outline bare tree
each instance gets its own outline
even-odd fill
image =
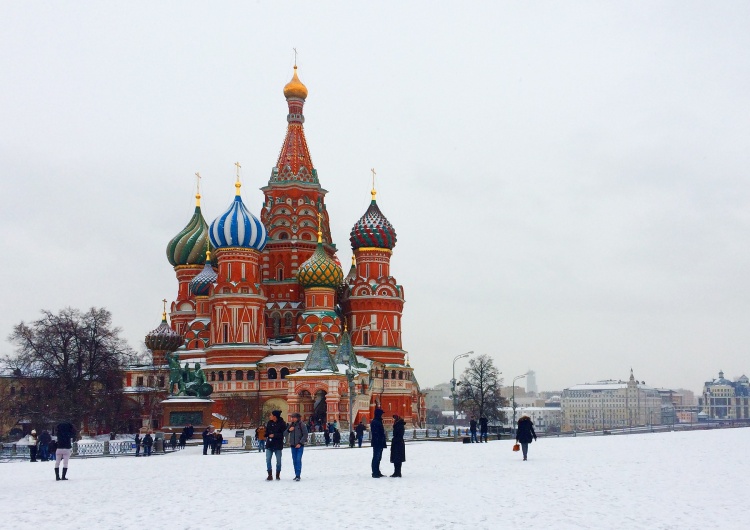
[[[256,396],[251,396],[235,393],[228,395],[224,401],[225,411],[229,424],[233,428],[239,428],[257,424],[258,408],[258,400]]]
[[[469,413],[477,417],[485,417],[490,421],[504,420],[501,409],[506,403],[500,392],[503,380],[491,357],[487,355],[481,355],[475,358],[470,359],[468,367],[461,376],[458,397],[460,405]]]
[[[14,327],[9,340],[16,348],[15,354],[4,358],[5,367],[25,382],[27,390],[23,399],[17,399],[19,414],[52,423],[66,417],[77,425],[93,426],[105,421],[114,403],[125,398],[122,392],[123,370],[133,353],[124,340],[119,337],[120,329],[112,326],[111,314],[104,308],[92,308],[83,313],[75,309],[67,308],[54,315],[51,311],[42,311],[42,318],[29,324],[22,322]]]

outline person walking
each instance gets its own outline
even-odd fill
[[[187,437],[187,431],[183,430],[179,438],[179,446],[181,450],[185,449],[186,445]]]
[[[488,422],[487,417],[481,416],[479,420],[480,430],[480,444],[483,440],[486,444],[488,441]]]
[[[170,444],[172,452],[173,451],[175,451],[177,446],[177,437],[176,433],[173,432],[171,435],[170,440]]]
[[[30,462],[37,462],[38,442],[39,444],[36,430],[32,430],[28,438],[28,444],[30,455]]]
[[[358,446],[360,449],[362,446],[363,438],[365,430],[366,430],[364,425],[362,421],[360,420],[359,424],[355,428]]]
[[[341,438],[341,434],[339,430],[337,429],[336,429],[333,434],[333,446],[336,447],[340,447]]]
[[[255,436],[258,443],[258,448],[259,452],[264,452],[266,443],[266,431],[265,426],[261,425],[256,429],[256,434]]]
[[[390,460],[394,465],[394,472],[390,477],[400,478],[402,477],[401,472],[402,464],[405,460],[405,444],[404,440],[405,426],[405,421],[397,415],[393,416],[394,422],[392,436],[390,456]]]
[[[324,432],[324,439],[326,447],[327,447],[330,445],[331,441],[331,435],[328,429],[327,428]]]
[[[52,441],[51,436],[45,428],[39,436],[39,449],[40,457],[41,461],[46,461],[50,460],[49,444]]]
[[[137,432],[134,440],[136,453],[135,454],[136,458],[137,457],[141,456],[138,454],[140,453],[142,440],[139,434]]]
[[[206,427],[202,433],[203,451],[203,455],[207,455],[207,453],[210,443],[210,432],[209,427]]]
[[[144,436],[142,443],[144,451],[144,457],[150,457],[153,444],[153,438],[150,431]]]
[[[349,444],[350,448],[354,448],[355,447],[356,437],[354,431],[350,431],[349,438]]]
[[[72,445],[76,434],[75,429],[70,422],[65,421],[57,425],[57,444],[55,464],[55,472],[56,480],[68,480],[66,477],[68,468],[68,464],[72,449]],[[62,461],[63,465],[62,477],[61,478],[59,468]]]
[[[301,481],[302,458],[305,445],[308,439],[308,431],[306,425],[301,420],[301,415],[298,413],[292,413],[291,422],[285,430],[285,435],[289,445],[290,445],[295,475],[294,481]]]
[[[220,430],[215,433],[214,444],[215,450],[211,453],[219,455],[221,452],[221,450],[223,442],[223,436],[221,432],[221,430]]]
[[[370,424],[371,444],[373,451],[373,455],[371,465],[373,478],[380,478],[384,476],[380,471],[380,464],[382,457],[383,449],[387,447],[386,436],[382,420],[383,410],[378,407],[374,412],[374,418]]]
[[[529,416],[523,415],[518,421],[518,427],[516,433],[516,442],[521,444],[523,460],[527,461],[528,445],[537,439],[537,436],[534,430],[532,421]]]
[[[284,443],[284,434],[286,430],[286,423],[281,417],[281,410],[274,410],[271,414],[270,418],[265,427],[267,440],[266,445],[266,460],[268,476],[266,480],[270,481],[273,480],[272,471],[272,458],[275,454],[276,462],[276,480],[280,480],[282,451]]]
[[[478,443],[477,438],[477,422],[473,415],[470,421],[470,435],[471,443]]]

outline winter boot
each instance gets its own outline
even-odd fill
[[[268,476],[266,480],[268,481],[272,481],[273,480],[272,471],[268,471]]]
[[[66,477],[67,469],[68,468],[63,467],[62,477],[61,480],[69,480]]]
[[[55,473],[56,479],[57,481],[61,480],[60,477],[59,468],[55,468]]]
[[[278,469],[276,472],[276,480],[280,480],[280,472]]]

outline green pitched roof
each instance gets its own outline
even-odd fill
[[[344,331],[341,336],[337,351],[334,357],[335,364],[345,364],[354,367],[360,367],[351,343],[351,339],[348,331]]]
[[[320,371],[329,370],[333,372],[338,372],[336,364],[335,364],[321,333],[318,333],[315,341],[312,346],[303,366],[303,371]]]

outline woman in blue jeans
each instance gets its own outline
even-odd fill
[[[281,410],[273,410],[270,418],[266,425],[266,434],[267,438],[266,447],[266,460],[268,476],[266,480],[270,481],[273,480],[272,469],[272,458],[275,454],[276,460],[276,479],[280,481],[281,461],[282,451],[284,443],[284,436],[287,425],[281,417]]]
[[[298,413],[293,413],[291,417],[291,422],[288,426],[285,432],[289,445],[290,445],[295,473],[294,481],[300,481],[301,477],[302,459],[304,448],[308,438],[308,433],[306,425],[301,420],[301,415]]]

